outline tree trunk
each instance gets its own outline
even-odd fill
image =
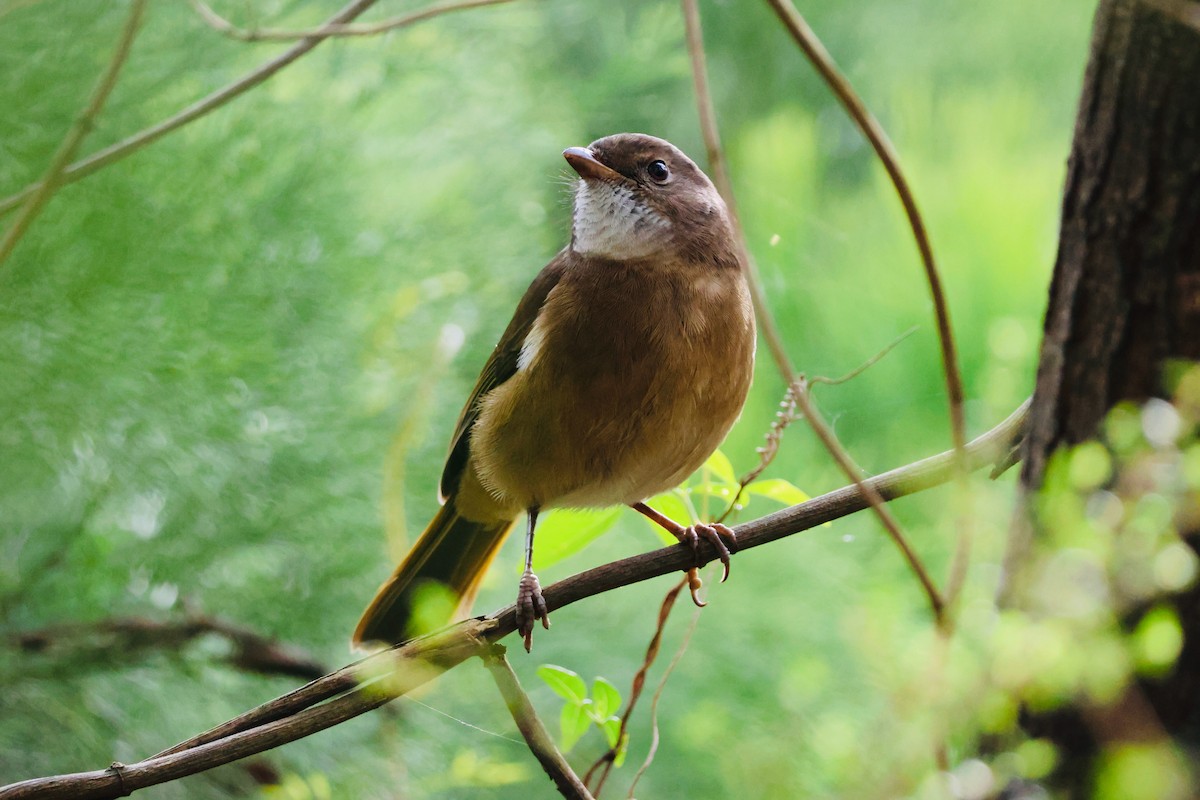
[[[1060,237],[1021,478],[1027,489],[1040,485],[1047,457],[1056,447],[1093,438],[1106,412],[1121,400],[1140,400],[1162,394],[1161,371],[1167,358],[1200,359],[1200,33],[1147,3],[1130,0],[1104,0],[1098,10],[1065,188]]]
[[[1026,492],[1036,492],[1042,484],[1048,459],[1057,448],[1096,438],[1107,412],[1117,403],[1165,396],[1164,368],[1171,359],[1200,360],[1200,28],[1200,3],[1177,0],[1102,0],[1097,12],[1064,193],[1060,239],[1050,294],[1030,425],[1024,447],[1021,481]],[[1032,732],[1055,739],[1063,756],[1059,786],[1073,796],[1087,796],[1098,745],[1145,738],[1145,724],[1174,737],[1194,735],[1200,708],[1200,593],[1194,590],[1175,600],[1186,639],[1174,674],[1102,709],[1069,709],[1030,720]]]

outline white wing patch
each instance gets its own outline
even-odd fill
[[[577,253],[622,260],[646,257],[666,248],[669,244],[668,233],[671,226],[670,221],[649,207],[638,201],[628,187],[592,180],[580,180],[576,189],[573,222],[573,248]]]
[[[522,345],[517,362],[517,371],[525,371],[537,360],[545,338],[545,329],[543,325],[543,315],[539,314],[529,331]]]

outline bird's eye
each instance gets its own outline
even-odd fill
[[[670,172],[664,161],[660,160],[655,160],[648,165],[646,169],[648,176],[657,183],[665,183],[670,176]]]

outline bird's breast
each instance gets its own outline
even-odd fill
[[[732,270],[632,270],[566,276],[549,295],[522,347],[517,373],[483,399],[480,416],[472,433],[472,461],[483,485],[499,498],[516,506],[599,506],[634,502],[678,484],[701,464],[720,443],[739,414],[750,384],[754,347],[753,315],[743,276]]]

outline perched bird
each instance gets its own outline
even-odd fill
[[[456,617],[467,615],[488,566],[521,513],[526,513],[525,569],[519,585],[516,620],[527,650],[536,620],[549,628],[546,605],[531,562],[538,513],[546,508],[630,505],[696,548],[700,536],[713,543],[727,570],[733,533],[723,525],[682,526],[643,504],[646,498],[679,485],[717,448],[739,415],[752,380],[756,324],[726,205],[707,176],[683,153],[667,141],[643,134],[616,134],[562,153],[580,179],[575,187],[571,240],[534,279],[484,368],[460,416],[441,479],[442,508],[367,609],[354,634],[354,643],[397,643],[407,638],[414,594],[423,581],[440,581],[459,599]]]

